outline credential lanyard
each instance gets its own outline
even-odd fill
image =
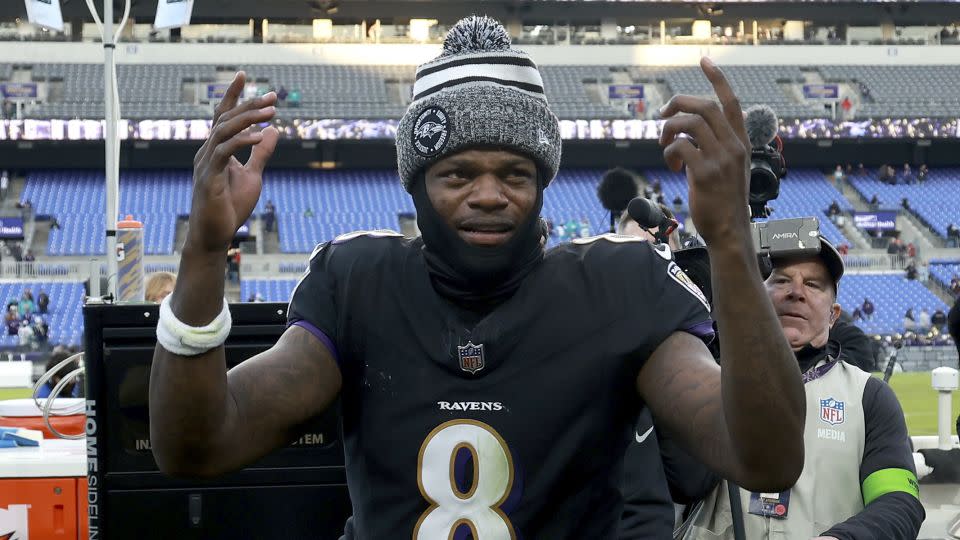
[[[831,370],[839,361],[835,359],[831,359],[830,361],[818,367],[809,370],[802,375],[803,384],[806,384],[821,377]]]

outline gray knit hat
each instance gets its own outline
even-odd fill
[[[561,157],[561,140],[558,120],[548,107],[539,70],[526,53],[512,49],[509,36],[500,22],[485,16],[473,16],[460,20],[447,34],[440,57],[418,67],[413,92],[413,101],[400,121],[396,138],[399,172],[404,188],[409,192],[418,173],[444,157],[472,147],[491,146],[506,148],[531,157],[537,164],[546,186],[556,175]]]

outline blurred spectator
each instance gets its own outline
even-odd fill
[[[588,219],[585,216],[581,218],[579,226],[579,238],[585,238],[591,236],[590,224]]]
[[[939,35],[941,44],[942,43],[943,43],[950,40],[951,36],[949,29],[945,26],[944,26],[940,32]]]
[[[35,347],[34,332],[26,320],[20,320],[19,326],[17,334],[19,339],[19,345],[22,347]]]
[[[655,180],[652,186],[654,194],[661,194],[662,192],[662,185],[661,181],[658,179],[656,180]]]
[[[844,177],[844,172],[842,166],[839,164],[837,164],[833,176],[834,182],[837,189],[842,191],[842,184]]]
[[[945,331],[945,327],[947,322],[947,317],[943,310],[938,308],[931,317],[931,326],[937,330],[942,333]]]
[[[874,303],[867,298],[865,298],[861,307],[863,315],[866,320],[872,320],[875,309]]]
[[[7,327],[8,335],[17,335],[20,325],[21,320],[15,306],[9,306],[5,316],[5,323]]]
[[[849,250],[850,248],[849,244],[845,243],[841,243],[837,248],[838,252],[842,255],[840,256],[845,256],[849,254]]]
[[[841,107],[845,116],[845,117],[849,117],[851,111],[853,107],[853,103],[848,96],[844,96],[844,97],[840,104]]]
[[[42,314],[46,314],[48,311],[49,301],[49,297],[45,291],[41,289],[38,294],[37,303],[38,313]]]
[[[33,316],[32,329],[34,333],[34,338],[37,343],[42,345],[48,343],[49,333],[49,328],[45,320],[38,314]]]
[[[960,247],[960,228],[956,227],[953,223],[949,223],[946,228],[947,236],[947,243],[949,247]]]
[[[833,218],[841,214],[841,209],[837,201],[833,200],[827,210],[827,215]],[[836,220],[831,220],[834,221]]]
[[[678,194],[672,202],[674,211],[675,214],[679,213],[683,211],[683,201],[682,197]]]
[[[7,196],[9,188],[9,174],[7,170],[2,170],[0,173],[0,201],[4,201]]]
[[[163,271],[150,274],[146,279],[145,290],[145,300],[148,302],[158,303],[162,302],[165,297],[172,293],[176,282],[176,277],[173,273]]]
[[[579,223],[575,219],[571,218],[565,223],[565,237],[567,241],[575,239],[579,237],[580,230]]]
[[[227,272],[228,280],[237,284],[240,282],[240,270],[241,256],[239,248],[230,248],[227,253]]]
[[[886,183],[892,183],[894,177],[892,173],[892,167],[889,167],[886,163],[879,168],[878,178],[881,182]]]
[[[45,398],[49,397],[53,389],[62,379],[66,375],[74,371],[78,366],[76,360],[60,368],[38,391],[37,398]],[[47,363],[45,372],[48,372],[75,353],[61,346],[58,346],[53,350]],[[77,383],[78,379],[75,378],[62,389],[59,396],[64,397],[64,396],[79,397],[81,396],[82,385]]]
[[[922,184],[925,181],[928,174],[928,168],[926,164],[922,164],[918,170],[917,178],[918,182]]]
[[[912,170],[909,164],[905,163],[902,170],[902,177],[903,183],[909,185],[914,183],[915,179],[914,174],[913,176]]]
[[[917,268],[918,274],[917,279],[922,283],[926,283],[929,279],[929,265],[926,260],[921,260]]]
[[[911,280],[917,280],[917,270],[915,264],[912,262],[907,265],[905,270],[906,274],[906,279]]]
[[[51,230],[57,229],[61,229],[61,225],[58,221],[56,217],[57,216],[51,216],[50,222],[50,226]]]
[[[26,319],[32,314],[35,309],[34,303],[28,292],[24,292],[18,304],[18,312],[21,319]]]
[[[903,319],[903,327],[905,332],[913,332],[916,328],[916,320],[911,307],[906,312]]]
[[[901,205],[904,210],[910,211],[911,209],[910,205],[909,200],[907,197],[903,197],[901,201]]]
[[[851,321],[854,322],[858,321],[863,320],[863,315],[860,306],[856,306],[851,314]]]
[[[276,208],[272,200],[268,200],[265,206],[263,217],[264,219],[265,229],[268,233],[273,231],[274,226],[276,219]]]
[[[857,176],[864,177],[866,176],[866,170],[864,165],[862,162],[858,164],[857,171]]]
[[[952,277],[950,284],[950,289],[954,296],[960,296],[960,277],[956,276]]]
[[[878,198],[877,194],[874,194],[870,200],[869,202],[871,209],[875,210],[879,209],[880,202]]]
[[[2,114],[3,118],[12,120],[16,118],[16,106],[12,101],[4,99],[2,107]]]
[[[929,313],[926,308],[921,308],[917,321],[917,330],[921,333],[925,333],[929,332],[931,325],[931,317]]]
[[[309,207],[305,209],[304,214],[303,214],[305,218],[310,218],[314,217],[314,214],[311,208],[310,209]]]
[[[887,253],[890,257],[891,269],[899,267],[903,268],[903,264],[900,260],[900,255],[901,251],[900,246],[900,239],[895,238],[888,244],[887,249]]]
[[[277,96],[279,101],[281,105],[284,105],[286,101],[288,96],[288,92],[283,85],[279,85],[281,86],[277,92]]]
[[[287,100],[290,107],[296,108],[300,107],[301,101],[302,101],[301,92],[297,89],[293,89],[290,93]]]

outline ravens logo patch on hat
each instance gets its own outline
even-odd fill
[[[449,139],[449,116],[441,107],[430,107],[421,112],[413,126],[413,136],[414,148],[419,155],[429,157],[436,155],[443,150]]]

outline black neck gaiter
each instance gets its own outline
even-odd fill
[[[840,352],[840,344],[835,341],[828,341],[828,343],[821,347],[815,347],[809,344],[794,352],[798,362],[801,373],[804,373],[827,355],[835,359],[839,358]]]
[[[514,234],[504,245],[492,247],[470,245],[445,223],[431,202],[427,194],[423,174],[415,180],[412,192],[414,204],[417,211],[417,222],[423,241],[423,254],[432,284],[437,293],[456,305],[475,312],[487,312],[511,297],[543,258],[545,233],[540,216],[543,200],[543,182],[539,181],[537,200],[527,219],[515,230]]]

